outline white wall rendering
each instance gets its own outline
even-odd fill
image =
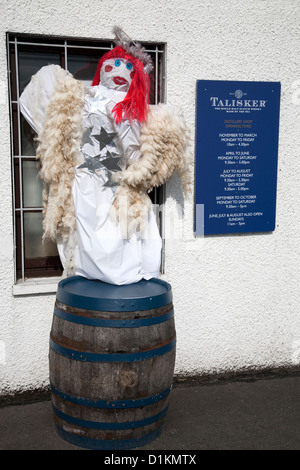
[[[48,386],[48,345],[55,294],[55,283],[43,282],[14,286],[13,233],[11,158],[6,46],[6,32],[11,32],[95,38],[112,38],[111,28],[117,23],[136,40],[167,43],[167,61],[166,65],[167,101],[182,108],[193,138],[195,129],[195,88],[197,79],[264,81],[280,81],[282,86],[280,127],[276,230],[272,233],[218,236],[195,239],[193,233],[193,194],[184,202],[184,218],[177,212],[176,203],[182,200],[180,185],[175,176],[167,185],[166,218],[174,214],[178,240],[166,239],[165,279],[173,286],[177,334],[177,356],[176,373],[185,375],[223,373],[255,369],[298,366],[300,362],[300,321],[299,308],[300,292],[299,223],[300,169],[300,65],[299,61],[300,39],[300,4],[298,0],[200,0],[162,2],[158,0],[92,0],[88,2],[48,0],[2,0],[0,8],[1,17],[0,56],[0,143],[1,173],[0,196],[0,274],[1,278],[0,301],[0,395]]]

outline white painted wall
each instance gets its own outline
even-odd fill
[[[298,365],[300,361],[300,332],[299,297],[300,285],[299,240],[300,126],[299,122],[300,100],[299,54],[300,46],[300,0],[198,0],[162,2],[158,0],[91,0],[87,2],[76,0],[30,0],[2,0],[0,8],[1,17],[0,56],[0,143],[1,173],[0,196],[0,257],[0,394],[48,386],[48,340],[55,294],[28,294],[48,290],[47,285],[14,287],[10,145],[10,130],[7,95],[6,32],[32,33],[103,38],[112,36],[111,31],[113,24],[120,24],[134,39],[167,42],[167,97],[169,102],[182,107],[193,137],[195,118],[195,84],[197,79],[281,81],[282,87],[277,212],[277,227],[274,233],[236,236],[219,236],[200,239],[193,239],[193,196],[185,201],[185,219],[176,216],[175,221],[182,239],[166,241],[166,261],[164,278],[173,286],[178,341],[176,373],[197,374]],[[166,216],[176,212],[176,200],[181,199],[178,181],[174,178],[167,186]]]

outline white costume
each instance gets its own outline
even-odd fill
[[[110,213],[116,187],[110,178],[113,172],[119,170],[120,158],[139,160],[140,154],[140,123],[135,120],[131,123],[125,119],[119,124],[113,123],[111,111],[115,104],[124,99],[126,92],[108,88],[101,85],[86,88],[83,115],[84,137],[81,149],[81,160],[76,168],[72,191],[76,218],[76,234],[77,242],[74,249],[75,274],[91,279],[95,279],[114,284],[127,284],[159,276],[162,243],[153,211],[149,211],[147,233],[134,232],[128,240],[122,237],[119,224],[111,218]],[[41,132],[45,123],[48,105],[55,88],[57,66],[46,66],[41,69],[25,89],[20,98],[20,110],[37,134]],[[61,261],[64,267],[66,259],[66,243],[56,240]]]

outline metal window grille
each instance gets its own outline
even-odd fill
[[[7,40],[9,83],[9,90],[11,129],[11,148],[13,173],[12,177],[13,191],[15,267],[15,281],[23,281],[27,278],[56,276],[61,275],[62,269],[56,247],[53,243],[42,244],[42,185],[38,175],[33,132],[20,113],[18,98],[34,73],[38,71],[41,67],[50,63],[56,63],[68,70],[77,78],[90,84],[96,69],[99,58],[106,52],[116,45],[111,41],[71,38],[24,35],[13,33],[7,33]],[[154,65],[151,77],[150,103],[164,102],[165,82],[165,49],[164,44],[142,43],[152,57]],[[151,197],[154,204],[161,208],[164,200],[164,187],[152,191]],[[163,219],[160,210],[158,215],[161,232]]]

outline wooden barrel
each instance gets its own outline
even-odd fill
[[[167,411],[175,363],[175,348],[176,338],[171,285],[159,279],[143,280],[135,284],[116,286],[75,276],[61,281],[58,286],[50,339],[49,363],[50,367],[50,379],[55,425],[60,436],[65,440],[75,445],[90,449],[129,449],[142,446],[157,438],[161,431]]]

